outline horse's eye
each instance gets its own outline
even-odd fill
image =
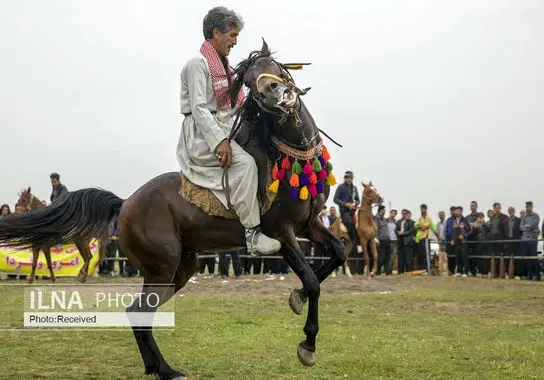
[[[278,84],[274,82],[270,84],[270,86],[272,90],[275,90],[278,86]]]

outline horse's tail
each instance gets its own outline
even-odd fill
[[[124,200],[108,191],[90,188],[67,193],[51,205],[25,214],[14,214],[0,219],[0,243],[7,246],[18,246],[28,248],[35,246],[44,246],[70,243],[77,239],[87,239],[98,238],[100,242],[99,250],[101,262],[105,253],[105,246],[102,242],[107,242],[109,226],[113,218],[118,215]]]

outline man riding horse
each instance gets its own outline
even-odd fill
[[[234,141],[229,142],[228,138],[234,123],[234,113],[244,99],[244,94],[241,89],[238,94],[229,94],[229,88],[233,80],[233,70],[229,65],[227,57],[232,49],[237,43],[238,36],[243,27],[243,22],[239,15],[224,7],[215,7],[208,12],[203,21],[203,33],[205,39],[198,55],[187,62],[181,71],[181,113],[185,116],[177,148],[177,153],[182,175],[194,184],[211,190],[226,208],[230,201],[241,223],[245,228],[246,244],[249,251],[264,254],[269,254],[279,251],[281,247],[280,242],[265,235],[260,229],[260,208],[257,195],[258,187],[258,173],[254,158]],[[224,167],[228,167],[228,174],[231,197],[228,201],[223,186]]]
[[[334,202],[338,205],[342,221],[348,230],[349,235],[352,242],[355,247],[359,246],[359,241],[354,220],[354,215],[357,208],[360,203],[357,187],[353,183],[354,176],[352,171],[347,171],[344,176],[344,182],[337,187],[334,198]]]

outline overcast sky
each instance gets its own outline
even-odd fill
[[[246,24],[230,57],[233,65],[260,46],[263,35],[280,61],[310,61],[314,65],[294,74],[299,87],[312,87],[305,100],[318,125],[345,146],[341,149],[328,142],[337,178],[341,180],[345,170],[354,170],[356,183],[372,180],[382,196],[396,208],[411,208],[415,218],[420,202],[427,203],[432,214],[453,204],[462,204],[466,211],[471,200],[479,200],[482,209],[488,209],[495,200],[519,210],[529,198],[544,214],[543,130],[544,122],[544,2],[540,0],[374,1],[222,1],[90,1],[16,0],[0,2],[0,91],[1,171],[0,201],[13,205],[21,188],[30,186],[40,199],[50,199],[49,173],[57,171],[70,190],[94,186],[108,189],[125,198],[150,179],[163,172],[179,170],[175,152],[183,116],[179,114],[179,75],[184,62],[196,52],[202,43],[202,19],[210,7],[223,4],[240,12]]]

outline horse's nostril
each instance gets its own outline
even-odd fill
[[[265,98],[265,94],[261,91],[260,93],[259,91],[259,94],[261,98]]]

